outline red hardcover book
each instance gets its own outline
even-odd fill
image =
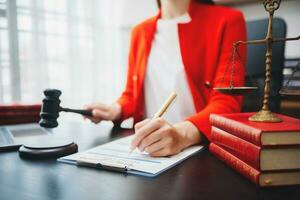
[[[25,123],[38,122],[40,118],[39,115],[41,108],[41,104],[14,104],[6,105],[0,104],[0,125],[13,124]]]
[[[285,170],[300,169],[300,146],[278,146],[270,148],[263,148],[246,141],[216,127],[212,127],[211,139],[213,143],[218,145],[240,159],[247,163],[253,167],[258,170],[264,171],[279,170]]]
[[[10,112],[11,111],[20,111],[24,112],[39,111],[41,110],[41,104],[0,104],[0,113],[4,113],[8,111]]]
[[[226,132],[218,128],[214,127],[212,127],[211,134],[211,141],[216,144],[220,146],[239,158],[253,167],[259,170],[260,168],[260,152],[261,148],[260,147],[246,141]]]
[[[262,172],[252,167],[238,158],[214,143],[209,144],[209,149],[211,153],[224,162],[236,171],[254,183],[260,186],[265,187],[275,186],[294,185],[299,185],[300,183],[300,171],[292,170],[293,171],[288,171]]]
[[[281,145],[300,145],[300,120],[298,119],[279,114],[275,114],[283,120],[283,121],[279,123],[272,123],[252,122],[247,119],[255,113],[235,113],[233,114],[211,114],[210,119],[211,125],[219,128],[225,131],[254,144],[258,146]]]

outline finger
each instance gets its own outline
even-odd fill
[[[163,148],[163,149],[157,151],[149,154],[150,156],[155,157],[165,157],[170,155],[169,151],[167,149]]]
[[[88,119],[92,122],[96,124],[100,122],[106,118],[104,118],[106,114],[102,111],[96,110],[92,110],[92,115],[93,115],[92,117],[88,116],[84,116],[84,119]]]
[[[89,110],[97,109],[105,111],[109,110],[109,106],[101,103],[91,103],[93,104],[89,104],[84,107]]]
[[[149,153],[150,156],[156,155],[157,156],[161,156],[161,152],[162,153],[165,146],[165,142],[161,140],[145,148],[145,152]]]
[[[148,154],[153,157],[164,157],[173,155],[177,153],[180,153],[178,152],[172,152],[170,148],[168,146],[167,148],[164,142],[161,142],[160,146],[157,147],[158,150],[156,151],[154,151]],[[158,149],[159,147],[163,147],[159,149]]]
[[[102,119],[100,120],[104,119],[108,119],[110,114],[111,113],[101,110],[97,109],[93,109],[92,112],[93,117],[91,118],[93,118]]]
[[[82,116],[84,120],[89,119],[90,120],[94,118],[89,116],[83,115]]]
[[[161,141],[161,131],[157,130],[159,131],[156,131],[149,135],[144,138],[138,147],[139,149],[139,150],[143,152],[145,149],[146,148],[159,141],[160,139]]]
[[[158,129],[162,126],[162,124],[161,120],[158,120],[154,119],[156,120],[151,120],[139,129],[138,130],[136,133],[134,138],[131,143],[131,149],[132,149],[136,148],[145,137]]]
[[[135,127],[135,132],[140,128],[146,124],[150,121],[150,119],[146,119],[142,121],[135,124],[134,129]]]
[[[97,118],[91,117],[84,117],[85,120],[89,120],[94,123],[96,124],[102,121],[102,120]]]
[[[88,104],[83,107],[86,109],[91,110],[97,107],[98,107],[98,103],[90,103],[92,104]]]
[[[102,121],[102,120],[94,118],[89,119],[94,123],[96,124]]]

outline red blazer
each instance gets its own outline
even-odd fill
[[[209,115],[212,113],[225,113],[240,112],[242,101],[242,97],[224,95],[214,90],[213,87],[229,86],[230,74],[231,69],[230,67],[225,75],[226,66],[231,54],[233,43],[238,40],[246,40],[246,31],[244,18],[241,12],[229,8],[192,2],[189,9],[189,13],[192,20],[186,24],[179,24],[178,27],[181,52],[188,84],[192,94],[195,109],[197,114],[186,119],[191,122],[210,140],[210,132]],[[131,41],[129,55],[129,63],[127,81],[126,87],[118,101],[122,109],[122,120],[133,116],[135,122],[142,120],[144,116],[144,91],[143,87],[145,72],[153,38],[156,31],[156,24],[161,15],[160,13],[156,16],[151,18],[134,27],[131,36]],[[234,71],[234,86],[242,86],[244,83],[244,68],[239,61],[235,66]],[[239,51],[244,63],[246,60],[246,47],[240,47]],[[222,78],[225,74],[224,80]]]

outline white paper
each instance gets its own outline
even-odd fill
[[[83,152],[60,158],[60,160],[71,161],[83,160],[86,162],[95,163],[93,164],[99,163],[103,165],[112,166],[125,166],[129,169],[152,174],[156,174],[172,166],[196,152],[200,150],[204,146],[194,146],[186,149],[180,153],[176,155],[168,157],[163,157],[155,158],[148,155],[147,153],[136,150],[129,154],[129,149],[131,141],[134,136],[129,136],[105,144]]]

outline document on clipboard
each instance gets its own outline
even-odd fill
[[[203,149],[203,146],[193,146],[186,149],[176,155],[167,157],[160,157],[156,158],[152,157],[145,152],[141,152],[137,149],[132,152],[133,153],[128,153],[130,145],[133,135],[132,135],[101,145],[86,151],[59,158],[57,161],[81,166],[92,167],[101,169],[117,171],[132,174],[150,177],[155,177],[176,165]]]

